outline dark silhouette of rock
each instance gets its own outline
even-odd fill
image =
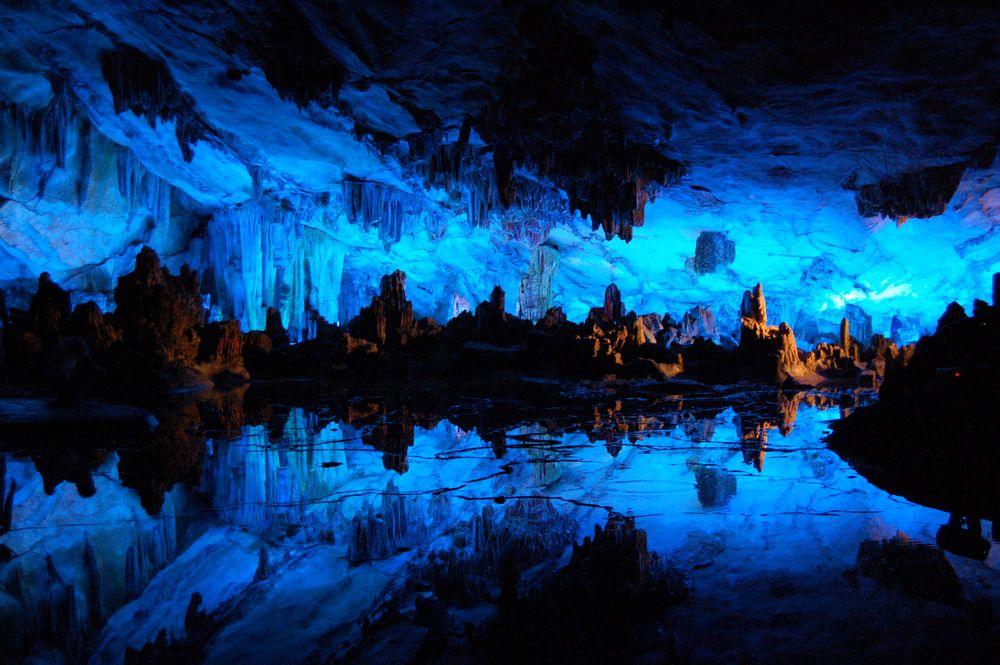
[[[49,272],[42,272],[39,278],[37,290],[31,301],[28,311],[28,316],[32,330],[40,334],[47,344],[54,344],[54,338],[68,325],[70,318],[70,299],[69,292],[63,289],[52,280]]]
[[[202,324],[204,317],[197,275],[186,266],[182,266],[179,276],[171,275],[168,270],[162,267],[158,256],[151,248],[145,247],[137,254],[135,271],[121,277],[115,289],[116,308],[113,321],[122,331],[125,340],[139,350],[152,369],[158,370],[175,363],[185,366],[192,365],[198,353],[199,339],[196,329]]]
[[[508,316],[505,310],[505,293],[500,286],[495,286],[490,295],[489,300],[481,303],[477,306],[475,313],[475,335],[477,340],[494,344],[506,344],[511,341],[507,325]]]
[[[273,347],[277,348],[286,347],[289,343],[289,337],[282,321],[280,312],[275,307],[268,307],[266,314],[265,333],[271,340]]]
[[[945,311],[942,316],[938,319],[937,326],[937,332],[941,332],[945,328],[954,324],[960,323],[968,318],[966,311],[958,302],[952,302],[947,306]]]
[[[883,397],[897,396],[922,390],[932,385],[950,386],[960,390],[993,389],[990,374],[1000,363],[1000,317],[994,307],[980,307],[978,312],[969,318],[962,306],[952,301],[938,321],[936,332],[932,335],[922,337],[915,346],[909,345],[900,349],[898,358],[886,365],[886,376],[881,391]]]
[[[92,363],[90,349],[81,337],[74,336],[62,337],[54,348],[47,355],[44,377],[45,383],[56,391],[61,401],[72,401],[80,397],[80,383],[82,375]]]
[[[415,327],[411,302],[406,300],[405,291],[406,274],[398,270],[391,274],[383,276],[380,283],[380,294],[372,298],[371,305],[362,309],[358,316],[350,322],[349,327],[352,335],[374,342],[381,347],[398,348],[405,346],[415,331]]]
[[[634,518],[613,515],[604,528],[595,525],[594,535],[574,546],[569,563],[528,593],[516,594],[517,573],[515,568],[501,582],[498,616],[470,637],[477,660],[488,663],[585,663],[629,662],[635,649],[644,649],[637,627],[663,612],[686,595],[682,579],[664,566],[657,555],[648,551],[646,533],[635,526]],[[506,592],[506,603],[504,585],[514,588]]]
[[[254,581],[262,581],[268,579],[270,572],[270,567],[268,551],[265,545],[260,546],[258,558],[258,565],[254,575]]]
[[[211,323],[201,331],[199,350],[197,358],[200,369],[218,385],[228,383],[239,383],[249,378],[243,362],[245,337],[240,330],[240,324],[238,319]]]
[[[266,368],[268,363],[268,358],[274,349],[274,345],[271,337],[263,331],[250,331],[244,336],[243,353],[243,362],[245,367],[251,372]]]
[[[73,334],[84,340],[94,356],[103,357],[113,345],[121,340],[121,336],[114,326],[109,317],[105,316],[94,302],[88,301],[77,306],[72,312],[70,329]]]
[[[902,533],[893,538],[879,541],[871,540],[864,541],[860,544],[857,556],[857,565],[862,574],[875,578],[887,586],[902,593],[952,605],[960,605],[963,599],[961,584],[957,574],[940,549],[934,546],[911,541]]]

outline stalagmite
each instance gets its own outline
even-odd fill
[[[604,298],[603,314],[606,320],[616,322],[624,318],[625,312],[621,297],[621,293],[616,284],[612,283],[606,287]]]
[[[383,276],[380,283],[380,294],[373,297],[370,306],[362,309],[358,316],[350,322],[351,334],[389,348],[398,348],[404,346],[415,331],[412,303],[406,299],[406,274],[398,270],[391,274]]]
[[[851,353],[851,347],[850,324],[848,317],[844,317],[841,322],[840,327],[839,343],[842,350],[846,353]]]
[[[136,257],[135,270],[120,279],[115,289],[116,310],[114,316],[115,325],[121,328],[126,339],[137,343],[153,367],[158,369],[176,361],[188,366],[194,361],[198,351],[198,336],[195,330],[205,319],[196,275],[184,265],[178,277],[162,267],[158,255],[150,247],[144,247]]]

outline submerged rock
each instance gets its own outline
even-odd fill
[[[911,541],[902,533],[893,538],[880,541],[868,540],[861,543],[857,554],[857,565],[862,574],[875,578],[887,586],[902,593],[952,605],[962,604],[963,596],[960,579],[940,548],[930,545]]]

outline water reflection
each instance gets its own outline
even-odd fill
[[[187,396],[153,407],[159,425],[151,435],[125,440],[83,439],[22,455],[15,444],[6,455],[5,475],[17,485],[10,531],[0,540],[9,552],[0,582],[3,630],[18,637],[14,652],[25,655],[53,648],[72,659],[93,653],[92,662],[121,662],[127,646],[151,654],[193,654],[196,660],[271,662],[293,648],[296,660],[377,652],[376,637],[405,641],[416,652],[433,634],[442,659],[466,642],[442,635],[463,622],[477,625],[504,607],[539,612],[523,595],[533,588],[560,590],[546,581],[597,523],[616,539],[626,532],[637,562],[660,552],[668,569],[721,588],[745,577],[839,575],[853,566],[860,542],[894,537],[899,532],[986,563],[987,569],[962,568],[965,575],[992,576],[995,564],[977,518],[951,516],[898,499],[868,483],[821,443],[828,422],[856,404],[857,395],[746,389],[663,394],[632,388],[624,393],[547,403],[478,400],[440,403],[433,395],[357,395],[301,400],[282,390],[250,390]],[[489,643],[506,620],[499,619],[467,644]],[[273,629],[278,615],[302,628],[275,638]],[[731,602],[738,603],[747,590],[736,585]],[[248,648],[266,634],[269,648]],[[678,603],[677,586],[666,595]]]

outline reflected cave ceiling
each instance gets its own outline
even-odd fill
[[[310,310],[337,321],[367,299],[380,274],[402,266],[419,312],[443,318],[501,283],[528,316],[554,303],[578,317],[611,280],[619,283],[630,309],[679,313],[691,305],[712,304],[725,314],[743,289],[761,279],[789,321],[858,303],[884,325],[890,315],[913,314],[915,329],[929,324],[948,300],[988,296],[989,274],[1000,269],[1000,181],[995,160],[1000,130],[1000,13],[991,3],[921,3],[678,2],[652,8],[635,1],[571,2],[240,2],[21,0],[0,5],[0,127],[0,279],[15,294],[43,269],[84,293],[107,293],[143,243],[152,245],[174,265],[192,263],[223,314],[258,324],[257,304],[276,304],[304,336]],[[735,243],[735,260],[707,271],[692,268],[697,236],[719,231]]]

